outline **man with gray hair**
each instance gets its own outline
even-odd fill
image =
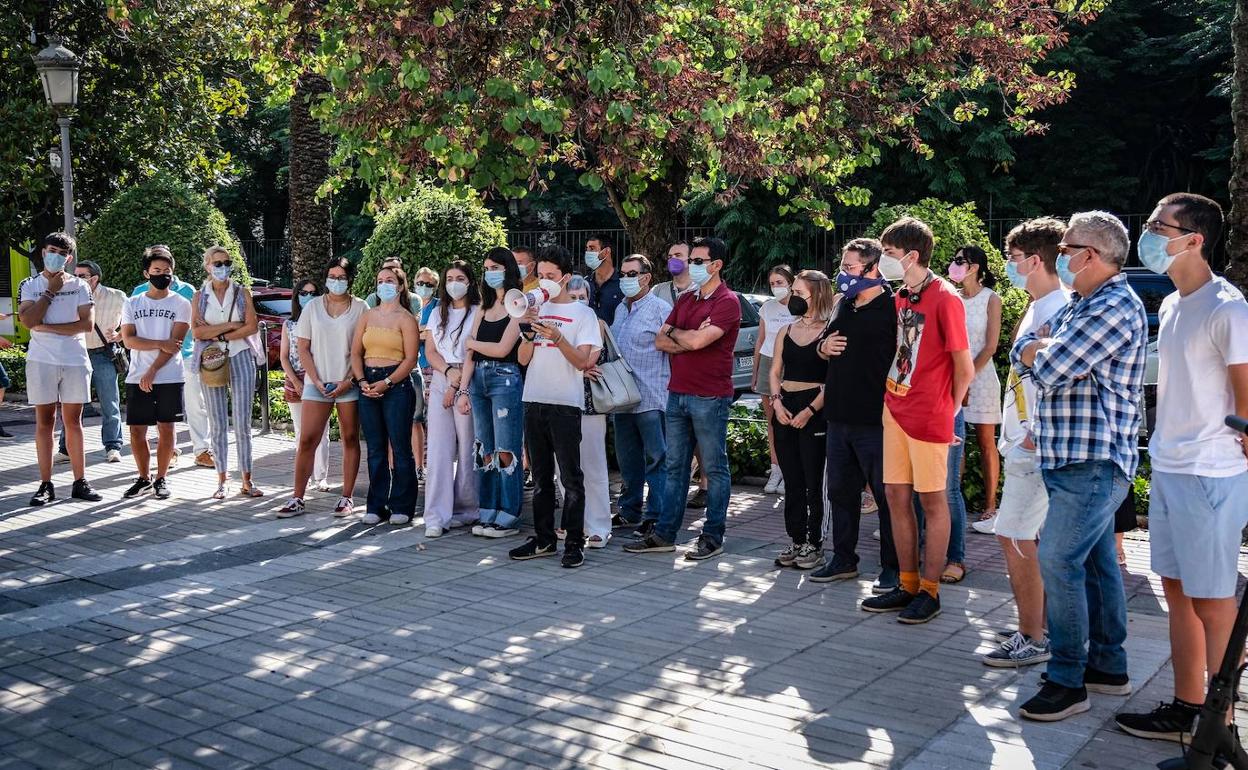
[[[1052,656],[1040,692],[1020,707],[1023,718],[1055,722],[1090,709],[1087,691],[1126,696],[1131,690],[1127,674],[1125,594],[1116,556],[1113,515],[1126,496],[1138,464],[1137,438],[1141,417],[1147,323],[1144,307],[1121,272],[1130,246],[1126,229],[1114,215],[1096,211],[1073,215],[1058,247],[1057,270],[1060,280],[1074,290],[1069,303],[1039,328],[1019,337],[1011,352],[1011,362],[1022,378],[1030,377],[1038,392],[1032,428],[1050,506],[1038,554],[1045,591]]]

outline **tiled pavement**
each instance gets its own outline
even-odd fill
[[[271,515],[291,471],[292,442],[280,436],[256,438],[257,478],[271,496],[209,504],[215,475],[208,469],[184,468],[172,473],[173,500],[120,501],[133,466],[100,464],[100,452],[89,455],[91,480],[107,495],[101,504],[62,502],[42,510],[23,507],[36,481],[29,411],[0,406],[0,420],[20,437],[0,444],[0,768],[351,767],[520,768],[804,768],[877,766],[919,768],[1147,768],[1177,747],[1129,738],[1112,729],[1111,713],[1126,704],[1146,710],[1168,694],[1170,672],[1159,587],[1148,571],[1144,536],[1128,539],[1132,699],[1094,696],[1092,712],[1055,725],[1022,724],[1014,716],[1018,701],[1034,692],[1039,671],[988,669],[977,658],[991,646],[991,630],[1013,622],[1001,557],[992,538],[969,536],[969,579],[942,592],[946,612],[928,626],[910,627],[856,610],[874,566],[870,519],[864,527],[864,580],[822,587],[770,563],[783,532],[777,499],[743,486],[733,490],[726,555],[709,563],[686,564],[671,555],[625,556],[615,542],[575,571],[561,570],[556,560],[509,564],[504,552],[519,541],[482,541],[461,530],[428,542],[417,528],[368,527],[328,515],[337,492],[316,496],[304,518],[277,522]],[[56,466],[58,488],[68,492],[68,467]],[[91,424],[87,446],[98,447],[98,427]]]

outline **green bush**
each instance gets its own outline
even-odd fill
[[[399,257],[410,277],[419,267],[426,266],[439,273],[454,260],[469,261],[478,271],[488,248],[506,245],[506,236],[502,220],[492,215],[477,198],[461,198],[433,187],[424,187],[410,197],[391,206],[377,218],[375,230],[363,248],[353,291],[357,296],[366,296],[374,290],[376,273],[385,257]]]
[[[24,348],[15,346],[0,351],[0,362],[3,366],[11,382],[10,386],[6,392],[13,393],[24,393],[26,389],[26,357]]]
[[[727,432],[727,451],[730,467],[731,478],[738,483],[746,476],[766,476],[770,469],[770,457],[768,449],[766,424],[761,411],[740,403],[732,405]]]
[[[168,244],[177,262],[177,274],[180,279],[197,285],[203,281],[202,256],[205,249],[214,245],[224,246],[232,256],[235,279],[250,286],[250,278],[238,244],[229,232],[224,216],[208,199],[168,175],[159,174],[117,196],[78,238],[80,258],[94,260],[102,266],[104,284],[129,292],[143,281],[141,260],[144,248],[156,244]]]

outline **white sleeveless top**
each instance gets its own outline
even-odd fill
[[[234,293],[236,289],[235,284],[231,283],[224,294],[223,301],[219,301],[212,285],[209,281],[202,289],[207,298],[204,314],[204,321],[210,325],[232,322],[244,322],[245,318],[239,316],[239,312],[236,307]],[[229,340],[227,346],[228,357],[232,357],[250,348],[245,339]]]

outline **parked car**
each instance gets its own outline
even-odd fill
[[[1129,284],[1144,304],[1148,320],[1148,341],[1146,351],[1146,362],[1143,411],[1140,433],[1140,447],[1146,446],[1155,422],[1159,362],[1157,337],[1159,324],[1158,312],[1161,304],[1165,297],[1175,291],[1175,285],[1168,275],[1155,273],[1145,268],[1130,267],[1123,270]]]
[[[252,294],[258,320],[266,324],[265,345],[270,369],[280,369],[280,348],[282,328],[285,320],[289,318],[291,313],[292,290],[287,288],[253,285]]]
[[[752,385],[755,343],[759,332],[760,316],[755,306],[747,295],[738,292],[737,294],[741,308],[741,324],[734,352],[734,368],[733,373],[734,397],[738,398],[752,390]]]

